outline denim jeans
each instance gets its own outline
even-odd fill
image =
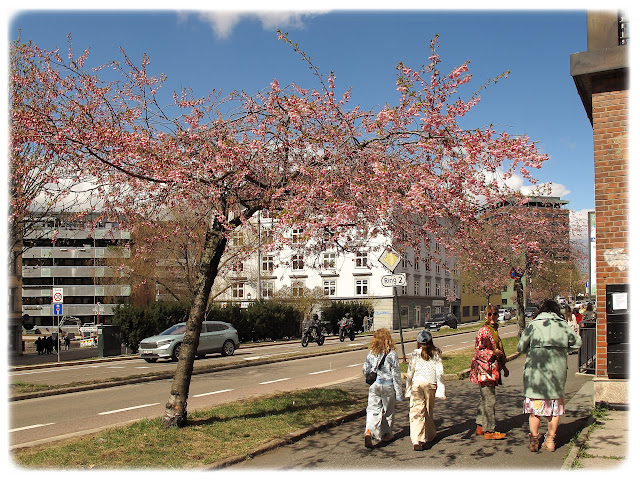
[[[386,434],[392,435],[393,417],[395,409],[395,392],[393,384],[381,384],[376,382],[369,387],[368,404],[366,411],[366,428],[371,434],[374,439],[379,440]]]

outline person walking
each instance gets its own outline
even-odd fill
[[[366,448],[372,448],[374,439],[387,442],[393,439],[392,431],[395,406],[395,401],[402,401],[401,379],[398,356],[395,350],[395,344],[388,329],[384,328],[375,331],[370,345],[370,349],[363,365],[363,373],[365,377],[374,370],[377,374],[375,382],[369,386],[368,403],[366,411],[366,423],[364,440]]]
[[[409,361],[406,381],[405,396],[410,399],[410,436],[414,450],[419,451],[423,450],[425,445],[435,439],[437,432],[433,419],[435,398],[445,398],[444,374],[441,350],[434,345],[431,333],[425,329],[417,334],[417,348],[412,353]]]
[[[496,401],[496,386],[502,384],[501,379],[502,371],[507,378],[509,373],[506,365],[506,357],[503,345],[498,333],[498,308],[490,303],[486,309],[486,322],[479,330],[476,336],[474,354],[471,365],[470,376],[470,381],[478,385],[480,390],[480,400],[477,411],[476,420],[476,435],[483,435],[485,439],[500,440],[505,438],[506,434],[496,431],[495,409]]]
[[[579,349],[582,343],[581,338],[561,316],[558,304],[552,300],[545,300],[534,318],[523,331],[517,346],[519,352],[526,354],[523,376],[524,396],[523,413],[529,414],[529,449],[533,452],[539,451],[539,435],[540,417],[546,417],[548,424],[548,429],[541,447],[551,452],[555,450],[555,439],[559,423],[559,417],[564,414],[564,398],[568,367],[568,355],[571,351]]]

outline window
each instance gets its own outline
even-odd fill
[[[440,272],[440,265],[438,262],[436,265],[436,273],[439,274]]]
[[[261,283],[261,298],[273,298],[274,290],[274,282],[268,281],[264,281],[262,282]]]
[[[336,294],[336,281],[334,280],[324,280],[323,283],[323,291],[324,295],[329,296],[335,296]]]
[[[303,229],[301,228],[294,228],[292,232],[292,242],[293,244],[297,244],[302,243],[302,239]]]
[[[232,286],[231,290],[231,294],[233,298],[244,298],[244,283],[234,283]]]
[[[323,253],[323,268],[326,269],[335,269],[336,267],[336,254],[333,252],[325,252],[327,253]]]
[[[368,253],[364,252],[358,252],[356,253],[355,264],[356,268],[364,268],[368,266]]]
[[[463,306],[463,317],[468,317],[470,312],[470,310],[469,306]]]
[[[271,255],[267,255],[262,257],[262,271],[269,272],[273,272],[274,268],[274,257]]]
[[[295,270],[303,270],[304,268],[304,259],[302,255],[298,254],[297,254],[292,257],[292,269]]]
[[[236,272],[243,272],[244,266],[243,262],[238,262],[233,265],[233,271]]]
[[[235,231],[232,233],[231,240],[231,246],[236,247],[240,247],[244,245],[243,232],[241,231]]]
[[[305,289],[304,281],[298,280],[293,280],[291,286],[291,292],[293,297],[300,297],[304,296],[304,287]]]
[[[472,309],[472,315],[474,316],[478,316],[479,314],[479,306],[473,306]]]
[[[439,282],[438,281],[435,285],[436,290],[435,292],[435,296],[440,296],[441,292],[441,286]]]
[[[430,296],[431,295],[430,282],[431,281],[427,281],[426,283],[425,281],[425,294],[426,296]]]
[[[419,280],[415,280],[417,281],[414,281],[414,295],[418,296],[419,294],[420,285],[420,281]]]
[[[426,271],[430,271],[431,269],[431,261],[432,260],[428,259],[425,262],[425,267]]]
[[[419,271],[420,269],[420,264],[419,259],[416,254],[416,256],[414,260],[414,269],[415,271]]]
[[[408,268],[408,261],[406,257],[404,256],[403,255],[401,264],[404,269]]]
[[[357,279],[355,282],[355,294],[358,295],[368,295],[368,291],[369,281],[368,279]]]

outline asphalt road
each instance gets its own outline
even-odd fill
[[[11,412],[9,438],[10,446],[17,446],[46,442],[140,419],[162,416],[172,379],[135,383],[103,389],[15,401],[10,403]],[[323,385],[330,385],[361,377],[361,367],[365,354],[364,349],[262,365],[252,365],[241,357],[232,357],[238,362],[246,362],[246,367],[218,372],[193,375],[190,389],[189,410],[193,410],[244,398]],[[41,370],[40,375],[71,375],[75,378],[92,376],[103,379],[108,372],[120,372],[116,367],[123,365],[147,365],[142,359],[63,366]],[[476,334],[472,332],[444,336],[436,340],[436,344],[445,351],[470,347]],[[413,348],[412,343],[405,346],[407,353]],[[306,347],[305,352],[313,352],[313,347]],[[507,336],[509,327],[504,328],[503,335]],[[263,349],[262,354],[267,355],[269,350]],[[169,364],[174,370],[176,364]],[[16,381],[15,375],[11,380]]]

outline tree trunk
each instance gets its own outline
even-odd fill
[[[195,288],[193,301],[186,325],[186,329],[168,401],[165,406],[165,411],[162,422],[164,426],[170,427],[174,426],[181,427],[187,425],[187,401],[192,373],[201,330],[211,289],[218,272],[219,263],[226,247],[227,241],[224,230],[216,219],[206,233],[205,245]]]
[[[516,294],[517,313],[518,325],[518,337],[520,337],[522,332],[525,327],[524,304],[524,291],[523,286],[522,277],[519,277],[514,280],[514,287]]]

